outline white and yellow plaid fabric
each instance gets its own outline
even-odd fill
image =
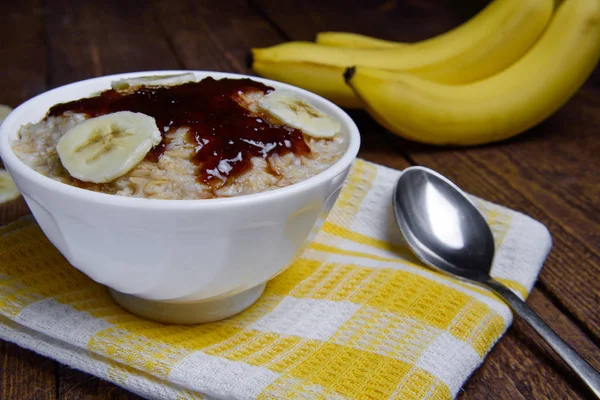
[[[160,399],[445,399],[454,397],[467,379],[513,320],[509,309],[489,291],[445,277],[426,269],[411,255],[394,223],[390,197],[399,172],[358,159],[331,214],[315,240],[295,263],[269,283],[263,297],[247,311],[225,321],[195,326],[162,325],[133,316],[112,302],[106,289],[72,268],[47,240],[32,218],[26,218],[0,229],[0,337],[121,386],[144,397]],[[476,200],[493,227],[498,250],[492,274],[524,297],[531,289],[552,243],[547,230],[539,223],[523,215],[483,201]]]

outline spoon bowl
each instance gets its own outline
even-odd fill
[[[490,274],[492,268],[495,251],[494,239],[490,228],[484,217],[471,200],[459,187],[440,174],[425,167],[416,166],[403,170],[398,180],[393,197],[394,209],[396,220],[405,239],[416,256],[427,265],[440,272],[489,288],[497,294],[520,316],[533,327],[536,331],[578,375],[597,397],[600,398],[600,374],[583,359],[513,292],[501,283],[493,279]]]
[[[404,171],[396,186],[394,208],[397,220],[406,239],[419,259],[437,270],[467,279],[487,280],[495,252],[494,238],[487,222],[475,205],[461,189],[438,173],[421,167],[411,167]]]

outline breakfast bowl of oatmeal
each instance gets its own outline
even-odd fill
[[[39,95],[16,108],[0,127],[0,156],[46,236],[71,265],[108,288],[115,301],[137,315],[167,323],[198,323],[223,319],[246,309],[260,297],[267,281],[283,271],[313,237],[333,205],[359,149],[360,137],[355,124],[343,110],[315,94],[278,82],[236,74],[196,71],[151,71],[101,77],[70,84]]]

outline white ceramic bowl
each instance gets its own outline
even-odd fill
[[[85,190],[55,181],[31,169],[16,157],[11,148],[21,125],[40,121],[54,104],[86,97],[92,93],[110,88],[110,82],[127,77],[180,73],[184,71],[147,71],[94,78],[60,87],[42,94],[24,103],[13,111],[0,127],[0,155],[44,233],[71,264],[96,281],[109,287],[115,300],[127,309],[145,317],[165,322],[192,323],[211,321],[228,317],[250,306],[262,293],[265,282],[284,270],[307,242],[311,240],[336,200],[345,178],[358,152],[360,137],[357,127],[348,115],[336,105],[310,92],[278,82],[237,74],[193,71],[199,79],[209,76],[216,78],[250,78],[273,87],[294,90],[340,121],[348,146],[342,158],[328,169],[309,179],[284,188],[240,197],[196,200],[160,200],[123,197]]]

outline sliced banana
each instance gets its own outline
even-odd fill
[[[154,118],[144,114],[126,111],[122,111],[86,120],[72,128],[63,135],[58,142],[56,150],[62,163],[71,175],[79,180],[96,183],[105,183],[125,174],[135,167],[143,159],[153,146],[161,142],[161,134],[158,129]]]
[[[122,90],[137,86],[157,86],[176,85],[196,81],[196,76],[192,73],[183,73],[185,74],[156,76],[146,76],[134,78],[128,78],[111,82],[111,87],[116,90]]]
[[[0,204],[2,204],[16,199],[21,195],[16,185],[10,175],[6,170],[0,169]]]
[[[6,105],[4,105],[0,104],[0,125],[6,117],[12,112],[12,108]]]
[[[322,111],[316,108],[303,98],[292,91],[284,90],[277,90],[261,98],[258,103],[259,107],[266,112],[286,124],[301,130],[308,135],[317,138],[330,138],[340,131],[341,125],[339,121],[331,117]]]

